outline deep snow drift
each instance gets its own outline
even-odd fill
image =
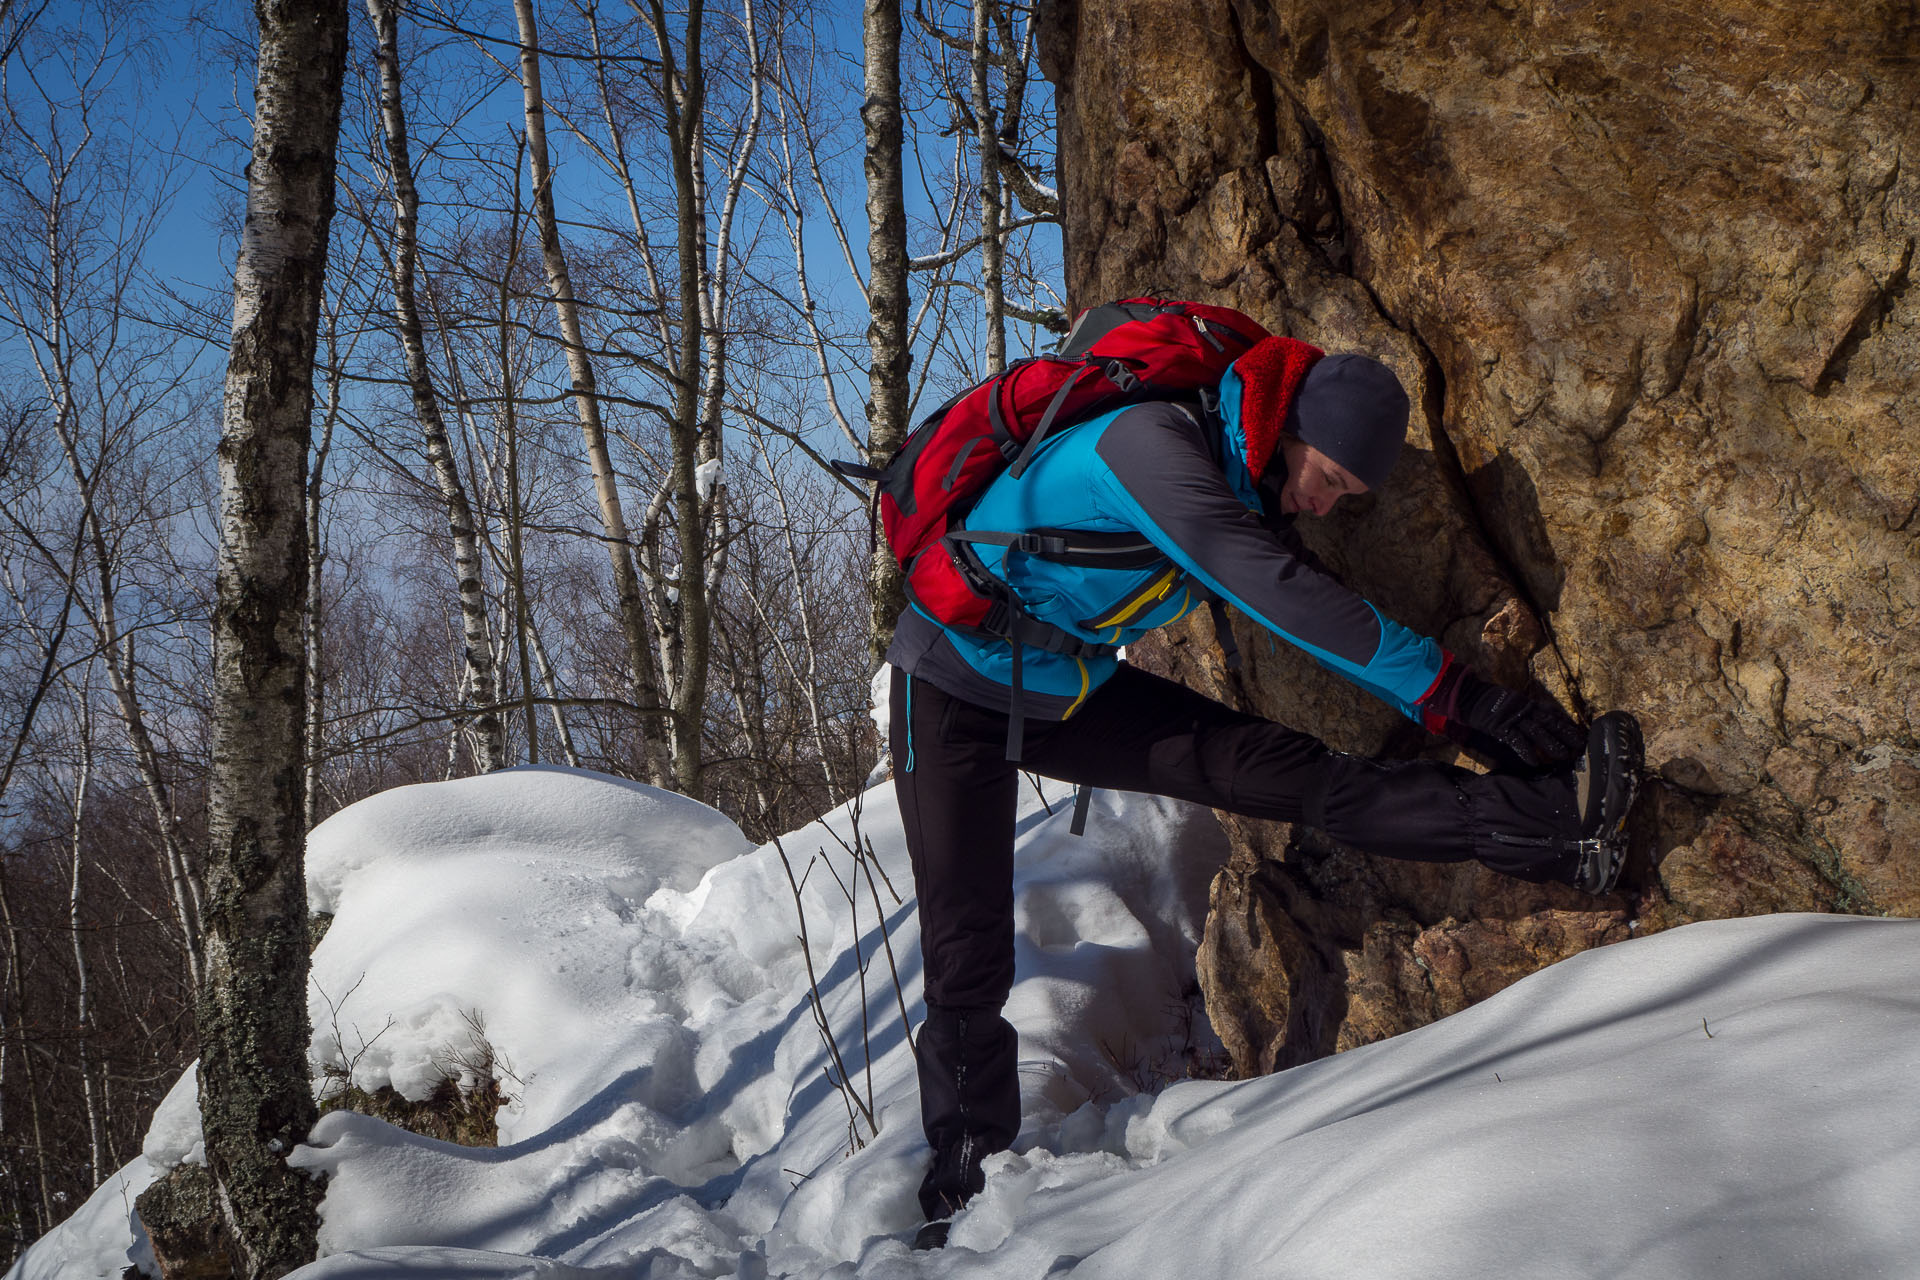
[[[541,768],[389,792],[340,813],[313,833],[309,896],[337,917],[314,958],[315,1063],[416,1097],[492,1052],[510,1095],[497,1150],[450,1147],[344,1111],[325,1116],[295,1162],[329,1176],[320,1259],[301,1279],[386,1277],[1265,1276],[1847,1277],[1920,1275],[1920,1117],[1907,1094],[1920,1069],[1920,922],[1790,915],[1698,925],[1576,957],[1434,1027],[1258,1081],[1164,1083],[1192,1039],[1191,951],[1222,845],[1206,814],[1167,802],[1101,792],[1085,839],[1068,836],[1067,789],[1025,792],[1017,886],[1024,1132],[938,1255],[908,1251],[923,1156],[902,1007],[918,1023],[918,958],[910,879],[889,786],[867,793],[859,822],[876,855],[871,878],[853,863],[847,812],[781,840],[804,906],[808,951],[779,849],[752,849],[726,819],[690,801],[596,774]],[[191,1072],[157,1115],[145,1152],[9,1273],[22,1277],[116,1277],[134,1248],[126,1208],[158,1169],[198,1155]],[[809,960],[850,1090],[841,1088],[809,998]]]

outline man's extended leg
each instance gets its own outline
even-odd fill
[[[1575,786],[1569,773],[1542,777],[1484,774],[1429,761],[1380,761],[1333,752],[1313,736],[1226,706],[1173,682],[1124,665],[1070,720],[1044,726],[1028,723],[1024,765],[1050,777],[1091,786],[1174,796],[1245,815],[1305,823],[1370,853],[1420,861],[1478,860],[1508,875],[1539,881],[1572,879],[1579,857]]]
[[[890,727],[895,783],[915,879],[921,934],[927,1014],[916,1045],[923,1125],[934,1157],[919,1194],[928,1220],[947,1219],[984,1184],[979,1162],[987,1155],[1006,1148],[1019,1131],[1016,1033],[1000,1014],[1011,987],[1014,970],[1012,872],[1017,785],[1016,767],[1005,760],[1006,720],[896,670],[892,677]]]

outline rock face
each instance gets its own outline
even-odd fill
[[[230,1280],[239,1273],[234,1262],[237,1252],[218,1208],[219,1191],[205,1165],[180,1164],[153,1184],[136,1199],[136,1210],[160,1270],[161,1280]]]
[[[1306,533],[1324,557],[1387,613],[1437,638],[1497,679],[1556,697],[1579,715],[1622,706],[1641,716],[1656,783],[1635,817],[1637,849],[1620,894],[1600,902],[1467,869],[1384,863],[1269,824],[1223,818],[1237,852],[1217,882],[1202,967],[1211,1010],[1241,1072],[1270,1069],[1419,1026],[1579,949],[1693,919],[1792,910],[1920,914],[1920,320],[1908,282],[1920,209],[1920,20],[1904,0],[1737,1],[1680,8],[1640,0],[1537,4],[1352,0],[1059,0],[1043,10],[1043,62],[1057,89],[1068,286],[1076,306],[1140,292],[1220,299],[1326,349],[1366,351],[1396,368],[1416,405],[1411,444],[1388,490]],[[1351,750],[1441,753],[1417,728],[1242,625],[1245,672],[1224,672],[1205,619],[1135,658]]]

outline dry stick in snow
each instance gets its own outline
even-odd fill
[[[860,821],[863,805],[863,796],[857,792],[848,805],[852,841],[841,837],[831,825],[823,824],[850,857],[858,871],[864,873],[880,930],[882,945],[887,957],[890,975],[909,1048],[917,1055],[917,1046],[906,1007],[903,988],[886,924],[886,916],[879,897],[873,873],[878,872],[896,906],[902,905],[902,899],[879,863],[870,839],[861,832]]]
[[[858,919],[859,910],[857,856],[850,871],[848,880],[843,880],[822,849],[822,858],[850,907],[850,927],[860,1007],[862,1048],[865,1065],[864,1072],[867,1090],[867,1110],[871,1114],[873,1101],[871,1032],[866,981],[867,960],[863,954]]]
[[[809,1007],[820,1035],[839,1077],[835,1087],[848,1107],[850,1132],[853,1127],[853,1109],[858,1106],[871,1134],[877,1135],[877,1125],[870,1106],[861,1100],[853,1089],[837,1042],[825,1013],[811,953],[810,939],[802,892],[803,879],[796,879],[791,862],[780,839],[776,837],[774,844],[789,883],[795,904],[799,930],[798,938],[809,981]],[[831,1069],[828,1073],[829,1082],[834,1081]]]

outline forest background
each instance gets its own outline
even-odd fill
[[[371,0],[354,10],[308,473],[308,824],[384,788],[544,760],[668,785],[718,807],[758,841],[801,825],[862,787],[880,751],[869,715],[873,549],[864,495],[826,465],[869,453],[869,271],[862,155],[861,32],[842,7],[805,0],[741,0],[691,7]],[[193,1056],[211,733],[210,671],[221,394],[252,128],[253,14],[239,4],[193,9],[142,0],[0,0],[0,917],[0,1260],[12,1258],[132,1155],[156,1102]],[[1030,13],[1014,5],[927,2],[906,15],[902,57],[911,405],[929,405],[1063,329],[1050,95],[1033,67]]]

